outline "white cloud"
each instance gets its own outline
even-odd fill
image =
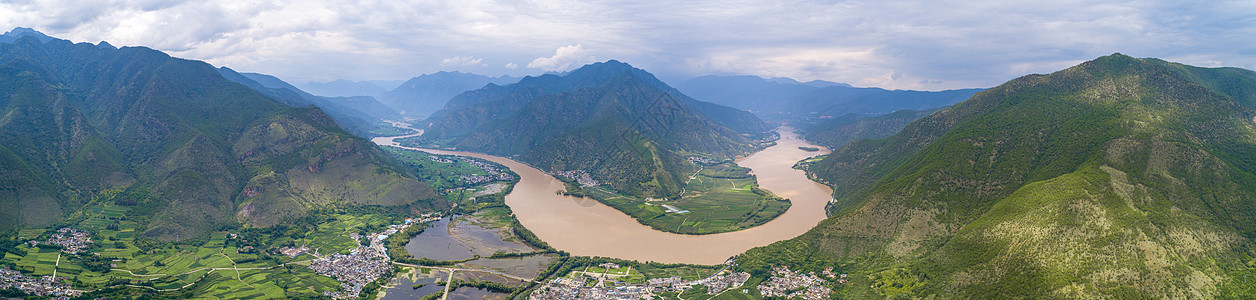
[[[504,66],[507,69],[517,69],[518,67],[518,65],[512,62],[508,63]]]
[[[442,60],[439,64],[441,68],[452,68],[454,69],[468,67],[480,67],[488,65],[483,63],[483,59],[470,56],[458,56],[454,57],[448,58]]]
[[[580,44],[559,47],[553,56],[536,58],[527,65],[528,68],[535,68],[547,71],[566,71],[571,69],[572,67],[582,65],[586,63],[594,62],[597,59],[592,55],[594,50],[590,49],[586,49]]]
[[[1256,1],[1217,1],[1208,5],[1170,0],[1070,0],[1048,1],[963,0],[911,1],[705,0],[664,2],[551,0],[519,1],[497,0],[455,1],[405,0],[279,0],[257,1],[201,0],[0,0],[0,32],[16,26],[31,27],[57,37],[92,43],[104,40],[118,46],[147,46],[186,58],[203,60],[243,71],[269,73],[295,82],[332,80],[399,79],[455,67],[493,75],[565,70],[595,60],[592,48],[600,59],[621,59],[668,79],[708,74],[743,74],[827,80],[884,87],[933,89],[992,86],[1026,73],[1044,73],[1117,51],[1138,57],[1161,57],[1195,65],[1256,67]],[[477,64],[449,65],[445,60],[462,57],[482,60]],[[498,62],[530,62],[526,66]]]

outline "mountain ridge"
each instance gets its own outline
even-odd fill
[[[1236,277],[1248,274],[1256,220],[1248,210],[1256,193],[1255,168],[1244,157],[1252,153],[1256,107],[1249,84],[1256,81],[1256,73],[1231,69],[1209,69],[1113,54],[1047,75],[1028,75],[974,95],[971,99],[911,123],[897,134],[886,139],[857,141],[806,167],[816,177],[833,186],[838,199],[831,209],[832,216],[801,237],[750,251],[742,256],[751,268],[765,268],[770,264],[813,265],[851,264],[860,270],[845,293],[851,297],[918,297],[1001,298],[1034,295],[1065,298],[1094,296],[1150,298],[1250,296],[1253,288]],[[779,252],[794,253],[800,260],[773,258]]]
[[[564,75],[545,75],[524,78],[509,86],[489,85],[482,89],[465,92],[455,97],[429,120],[422,139],[465,150],[479,151],[500,155],[518,155],[527,162],[551,172],[586,169],[597,178],[607,180],[618,190],[634,195],[669,196],[680,191],[680,178],[693,166],[676,153],[689,153],[727,158],[748,154],[756,148],[752,140],[766,136],[766,126],[750,113],[712,104],[706,104],[685,96],[645,71],[621,62],[612,60],[583,66]],[[564,153],[598,153],[593,157],[572,156]]]
[[[204,236],[212,228],[237,221],[262,228],[302,215],[310,209],[337,205],[432,206],[433,191],[410,175],[368,141],[348,134],[321,110],[311,107],[291,107],[223,77],[215,68],[203,62],[174,58],[161,52],[141,47],[112,48],[53,39],[45,43],[27,35],[10,43],[0,43],[0,70],[12,74],[0,83],[8,92],[4,98],[5,116],[0,122],[0,132],[18,132],[0,139],[0,172],[17,176],[4,178],[0,203],[26,209],[3,212],[2,230],[49,225],[110,190],[136,195],[137,200],[128,204],[144,236],[165,240],[180,240]],[[345,182],[366,184],[369,191]],[[250,211],[237,211],[237,207],[253,207]],[[282,174],[279,180],[261,181]]]

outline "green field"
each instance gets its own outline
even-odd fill
[[[634,217],[641,223],[662,231],[685,234],[709,234],[742,230],[760,225],[773,219],[788,210],[790,203],[773,195],[767,190],[759,189],[755,178],[747,173],[747,169],[728,162],[704,167],[689,178],[682,198],[668,201],[647,201],[637,198],[625,196],[605,187],[597,186],[580,189],[579,194],[591,197],[618,209]],[[668,212],[664,205],[673,206],[688,213]]]
[[[410,129],[397,127],[393,126],[388,123],[380,123],[378,126],[369,132],[372,136],[383,137],[398,136],[410,134],[415,133],[415,131]]]
[[[460,177],[463,175],[490,175],[487,171],[468,162],[477,159],[464,157],[443,155],[435,155],[420,151],[410,150],[392,147],[383,147],[387,152],[414,170],[419,180],[432,186],[440,194],[450,189],[474,187],[475,185],[467,182]],[[506,168],[491,162],[477,160],[488,164],[498,166],[500,170],[508,172],[510,171]],[[454,199],[455,203],[461,199]]]
[[[282,246],[306,245],[325,254],[347,251],[357,246],[357,242],[348,238],[349,233],[375,231],[385,226],[397,223],[407,215],[361,209],[318,212],[304,220],[304,226],[262,228],[239,228],[214,232],[207,238],[179,243],[164,243],[140,237],[136,222],[126,220],[129,207],[106,204],[91,204],[82,210],[74,227],[92,232],[93,249],[105,264],[100,271],[91,271],[87,264],[93,255],[64,254],[58,250],[18,245],[15,249],[0,256],[0,264],[8,264],[30,276],[52,275],[54,267],[58,277],[67,277],[76,288],[89,291],[123,285],[132,286],[132,290],[116,292],[122,294],[141,292],[176,298],[227,299],[316,297],[326,291],[339,290],[339,282],[317,274],[305,267],[312,256],[304,255],[294,258],[264,254]],[[53,228],[22,230],[18,235],[24,238],[37,238]],[[255,249],[250,251],[241,251],[246,245]],[[105,294],[106,299],[118,294]]]

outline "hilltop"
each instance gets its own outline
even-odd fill
[[[0,231],[51,226],[87,204],[127,206],[129,220],[139,223],[139,234],[161,240],[181,240],[206,236],[210,230],[238,222],[255,227],[266,227],[302,217],[312,209],[364,205],[390,206],[398,209],[438,207],[434,192],[371,143],[348,133],[318,107],[293,107],[222,77],[218,70],[203,62],[179,59],[151,49],[139,47],[112,48],[57,39],[42,40],[31,34],[0,45],[0,91],[4,117],[0,122],[0,182],[0,205],[19,209],[0,211]]]
[[[807,268],[838,266],[858,271],[842,293],[853,298],[882,297],[999,298],[1024,297],[1071,298],[1108,297],[1157,298],[1251,297],[1251,285],[1241,278],[1251,275],[1253,249],[1249,246],[1256,235],[1256,175],[1255,156],[1256,72],[1232,68],[1203,68],[1113,54],[1053,74],[1025,76],[974,95],[971,99],[911,123],[896,135],[884,139],[855,141],[809,167],[810,173],[834,187],[838,200],[831,208],[832,216],[801,237],[750,251],[742,256],[746,268],[761,271],[771,265],[784,264]]]

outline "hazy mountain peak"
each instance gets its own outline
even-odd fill
[[[13,42],[23,37],[28,36],[34,37],[42,43],[46,43],[54,39],[53,37],[43,34],[43,33],[30,28],[21,27],[17,27],[7,32],[2,36],[0,36],[0,42],[7,43]]]

